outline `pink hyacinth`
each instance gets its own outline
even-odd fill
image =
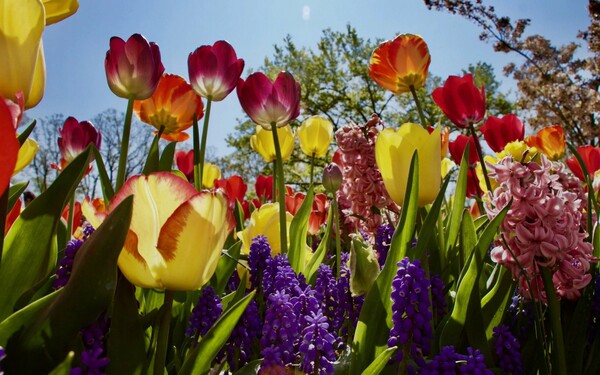
[[[377,229],[383,222],[382,216],[378,213],[379,209],[387,208],[397,211],[397,207],[390,198],[386,190],[379,170],[375,160],[375,143],[379,130],[376,126],[383,124],[375,113],[365,125],[350,123],[337,130],[335,134],[338,147],[339,161],[343,174],[343,182],[337,193],[340,206],[345,216],[345,223],[350,226],[351,231],[361,229],[371,234],[376,233]]]
[[[585,216],[583,212],[586,208],[587,195],[576,177],[565,168],[564,164],[550,161],[545,155],[540,155],[540,161],[523,163],[514,161],[509,155],[495,164],[487,163],[491,176],[500,184],[491,194],[487,209],[488,216],[492,219],[512,200],[512,204],[500,228],[508,248],[499,240],[491,252],[491,259],[511,270],[513,277],[519,280],[520,293],[526,298],[547,301],[540,275],[540,267],[547,267],[553,274],[552,280],[559,296],[572,300],[577,300],[581,296],[580,290],[590,282],[592,277],[589,273],[590,261],[594,261],[592,245],[584,240],[588,235],[585,229]]]

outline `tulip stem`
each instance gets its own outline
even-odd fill
[[[565,375],[568,373],[567,368],[563,335],[560,313],[560,305],[557,298],[554,284],[549,270],[545,267],[540,267],[540,272],[542,277],[544,288],[546,292],[548,308],[549,308],[550,323],[552,332],[553,347],[552,348],[551,353],[554,358],[552,372],[554,374]]]
[[[128,150],[131,128],[134,98],[132,97],[128,99],[128,103],[126,112],[122,138],[120,152],[118,169],[117,174],[116,188],[115,190],[117,193],[124,183],[126,175],[126,167],[128,156]]]
[[[487,169],[484,161],[482,149],[472,121],[469,121],[469,126],[474,142],[477,154],[481,165],[484,178],[488,192],[492,194],[492,189],[490,181],[488,175]]]
[[[412,95],[414,99],[417,109],[421,123],[421,126],[427,129],[427,124],[425,120],[425,118],[420,102],[418,98],[417,93],[413,85],[410,85],[409,87]]]
[[[314,168],[315,156],[314,152],[311,156],[310,173],[310,186],[312,186],[314,181]]]
[[[9,191],[9,187],[7,186],[4,192],[0,197],[0,263],[1,261],[3,252],[6,223],[6,217],[8,212]]]
[[[337,198],[335,191],[333,194],[333,204],[332,213],[334,216],[335,234],[336,256],[336,265],[337,277],[340,278],[341,272],[341,237],[340,239],[341,232],[340,227],[339,212]]]
[[[161,308],[162,312],[159,323],[158,330],[157,347],[156,347],[154,367],[154,374],[163,374],[165,368],[166,360],[169,338],[169,334],[172,311],[173,297],[174,293],[170,290],[165,290],[164,301]]]
[[[273,160],[273,173],[272,194],[272,202],[275,202],[277,198],[277,180],[276,176],[277,166],[277,160]]]
[[[198,191],[200,191],[202,187],[204,165],[205,159],[205,154],[209,121],[212,101],[210,97],[207,100],[203,124],[201,144],[199,150],[197,143],[197,129],[196,129],[194,145],[194,171],[198,170],[198,179],[195,178],[195,186]]]
[[[286,222],[287,224],[286,216],[285,193],[285,189],[283,173],[283,164],[277,130],[276,124],[272,122],[271,127],[273,136],[274,146],[276,154],[276,175],[277,189],[279,205],[280,226],[281,254],[287,254],[287,231]]]
[[[72,235],[73,221],[74,211],[75,195],[74,192],[70,199],[69,206],[67,221],[67,235],[69,239],[70,239]]]
[[[194,180],[193,178],[195,190],[200,191],[201,189],[201,175],[199,161],[200,157],[199,154],[200,146],[198,122],[196,114],[194,114],[193,121],[193,151],[194,161],[193,166]]]

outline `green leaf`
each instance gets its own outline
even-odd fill
[[[70,375],[71,365],[75,353],[72,351],[67,354],[67,355],[64,361],[59,364],[49,375]]]
[[[89,237],[76,254],[70,279],[66,286],[55,293],[56,298],[25,324],[22,331],[15,333],[9,340],[6,348],[7,358],[3,365],[7,372],[18,370],[23,373],[47,373],[63,361],[80,330],[94,322],[110,305],[114,294],[117,281],[117,259],[123,247],[131,219],[133,197],[128,197],[111,213],[94,233]]]
[[[474,250],[477,243],[477,236],[472,218],[468,210],[464,208],[460,233],[461,244],[458,247],[457,259],[449,259],[450,262],[458,262],[458,269],[463,270],[457,283],[457,287],[460,287],[460,283],[465,271],[468,270],[464,266]]]
[[[444,201],[445,192],[450,182],[450,178],[449,176],[444,180],[439,193],[432,205],[424,221],[418,236],[418,241],[414,253],[414,259],[424,260],[426,252],[430,249],[435,238],[435,230],[433,230],[436,226],[443,201]],[[439,259],[439,252],[434,252],[431,256]]]
[[[20,134],[18,135],[18,139],[20,146],[22,146],[30,135],[34,129],[37,123],[36,119],[35,121],[34,119],[31,124]]]
[[[44,281],[54,269],[57,257],[56,230],[63,209],[67,202],[74,192],[88,165],[90,153],[89,148],[68,165],[48,189],[29,204],[19,216],[9,231],[5,240],[4,251],[0,265],[0,283],[3,287],[3,291],[0,297],[0,322],[14,311],[16,303],[25,293],[32,294],[36,291],[31,289]]]
[[[97,148],[93,144],[91,145],[94,156],[94,159],[97,167],[105,202],[105,205],[108,206],[108,204],[114,195],[114,190],[111,182],[108,176],[102,156]]]
[[[182,366],[180,373],[181,375],[190,374],[196,374],[203,375],[209,373],[213,360],[229,337],[232,331],[248,305],[254,296],[255,292],[254,290],[229,309],[222,315],[201,340],[196,347],[190,350],[189,354]]]
[[[397,350],[397,346],[393,346],[380,353],[376,358],[362,373],[362,375],[378,375],[385,367],[388,363],[391,357]]]
[[[235,272],[238,262],[242,245],[242,241],[237,241],[228,249],[225,252],[220,258],[216,270],[211,279],[210,283],[213,287],[217,295],[222,294],[232,273]]]
[[[165,147],[161,155],[159,163],[159,171],[171,171],[173,164],[174,156],[176,148],[177,142],[171,142]]]
[[[451,214],[449,220],[449,228],[446,236],[447,240],[447,247],[445,250],[447,254],[453,246],[454,247],[458,238],[461,222],[462,213],[464,209],[465,205],[467,186],[467,180],[469,169],[468,157],[469,151],[469,144],[467,144],[461,160],[458,178],[456,184]],[[446,260],[442,259],[443,263]]]
[[[404,203],[399,224],[395,230],[385,264],[374,285],[366,296],[360,314],[352,345],[352,355],[350,369],[350,374],[360,374],[379,355],[387,349],[387,341],[391,325],[391,284],[396,272],[398,262],[405,257],[414,237],[416,219],[418,208],[418,157],[415,151],[411,160]]]
[[[258,359],[253,361],[252,361],[234,373],[234,375],[254,375],[258,374],[259,369],[262,362],[262,359]]]
[[[288,250],[288,256],[290,264],[296,273],[302,272],[305,264],[306,240],[306,236],[308,228],[308,223],[313,204],[314,196],[313,186],[311,186],[308,191],[301,206],[291,221],[289,232],[290,236],[290,246]]]
[[[7,209],[7,214],[14,206],[14,205],[23,193],[27,187],[29,183],[29,181],[25,181],[25,182],[18,183],[11,186],[10,185],[9,192],[9,199]]]
[[[148,175],[153,172],[155,172],[159,170],[160,163],[159,158],[159,133],[154,138],[152,143],[148,152],[147,158],[142,172],[144,175]]]
[[[592,307],[592,288],[588,287],[583,290],[583,294],[576,303],[575,310],[569,320],[569,325],[565,324],[565,331],[564,339],[565,355],[567,359],[568,374],[583,374],[589,372],[583,372],[583,367],[588,341],[581,338],[589,337],[590,323],[592,319],[591,313]],[[594,298],[598,298],[597,294]]]
[[[350,263],[350,289],[353,296],[366,294],[371,288],[380,272],[380,268],[376,254],[372,246],[364,240],[361,234],[351,234]]]
[[[245,272],[240,279],[240,283],[238,287],[235,292],[229,294],[227,299],[223,298],[222,305],[223,312],[225,312],[243,298],[246,292],[247,280],[249,273]]]
[[[321,264],[326,254],[328,245],[331,235],[331,233],[334,228],[333,222],[334,218],[333,203],[329,208],[327,225],[325,231],[317,249],[307,263],[305,267],[303,272],[306,278],[307,282],[312,284],[316,276],[319,265]]]
[[[496,265],[496,269],[494,272],[498,276],[493,279],[493,287],[482,299],[481,304],[483,321],[486,326],[486,336],[489,341],[493,334],[493,329],[501,324],[505,309],[514,291],[514,283],[512,279],[512,273],[507,269],[500,265]]]

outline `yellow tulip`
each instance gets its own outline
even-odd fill
[[[13,172],[13,176],[20,172],[23,169],[32,162],[38,150],[39,146],[37,142],[31,138],[27,138],[27,139],[20,148],[18,154],[17,162],[15,168]]]
[[[333,138],[333,124],[327,119],[321,116],[312,116],[304,121],[298,130],[298,137],[301,149],[307,156],[313,156],[318,158],[322,157],[326,154],[331,142]]]
[[[45,66],[42,42],[42,34],[45,26],[59,21],[71,15],[77,10],[78,0],[13,0],[0,0],[0,50],[2,54],[0,61],[0,70],[2,74],[2,80],[0,84],[0,96],[13,100],[17,92],[22,92],[25,99],[25,108],[32,108],[42,99],[45,83]]]
[[[119,268],[130,282],[140,287],[176,290],[196,290],[208,281],[215,271],[225,240],[234,226],[233,216],[228,207],[228,201],[220,192],[212,193],[205,191],[198,193],[187,181],[168,172],[157,172],[147,176],[139,175],[129,179],[110,203],[109,211],[127,197],[133,195],[134,199],[131,223],[125,245],[118,259]]]
[[[206,162],[204,164],[202,176],[202,184],[203,188],[210,189],[214,187],[214,181],[221,178],[221,173],[220,169],[216,165]]]
[[[433,201],[439,192],[441,181],[441,145],[440,128],[435,128],[431,134],[421,126],[413,123],[405,123],[397,131],[391,128],[387,128],[380,132],[376,141],[375,150],[376,162],[379,168],[387,191],[393,201],[400,205],[403,204],[412,154],[417,151],[419,159],[419,206],[423,206]]]
[[[253,239],[260,235],[265,235],[271,248],[271,256],[281,253],[280,229],[279,214],[279,205],[275,203],[268,203],[253,211],[251,215],[249,223],[245,229],[237,233],[242,242],[242,253],[249,254],[251,244]],[[288,232],[293,216],[288,212],[286,212],[286,225]]]
[[[273,135],[271,130],[266,130],[260,126],[256,126],[256,133],[252,136],[250,141],[252,149],[260,154],[268,164],[276,159],[276,154],[273,139]],[[293,152],[295,137],[289,125],[277,128],[277,132],[283,161],[288,160]]]
[[[448,158],[444,158],[441,162],[441,178],[445,178],[448,173],[456,166],[455,162]]]

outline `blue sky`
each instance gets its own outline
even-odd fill
[[[413,33],[422,35],[428,44],[432,58],[430,72],[442,76],[458,73],[469,64],[481,61],[490,63],[504,83],[503,88],[510,88],[513,84],[501,75],[503,65],[510,61],[519,61],[517,56],[494,53],[491,46],[479,40],[479,29],[464,18],[427,9],[421,0],[381,0],[373,1],[313,0],[221,0],[217,1],[193,0],[154,1],[149,0],[80,0],[80,10],[69,19],[48,27],[43,34],[47,69],[46,91],[42,102],[27,113],[31,117],[41,117],[56,113],[77,117],[80,121],[89,119],[106,109],[115,108],[124,112],[126,100],[114,96],[107,86],[104,70],[104,59],[111,36],[118,36],[126,40],[132,33],[140,33],[150,40],[159,44],[166,72],[178,74],[187,79],[187,55],[201,45],[211,44],[220,39],[228,40],[247,64],[242,77],[247,76],[249,69],[258,69],[266,56],[272,56],[274,44],[279,44],[287,34],[291,35],[297,46],[315,47],[323,29],[343,30],[348,23],[355,27],[361,37],[391,39],[398,33]],[[559,45],[574,40],[578,30],[585,29],[589,23],[585,0],[497,0],[484,3],[495,6],[498,13],[513,18],[531,18],[532,24],[528,29],[529,33],[541,33]],[[213,105],[209,135],[209,145],[214,145],[219,156],[229,153],[224,140],[243,115],[235,91],[224,101]],[[151,128],[145,126],[140,129],[133,129],[134,134],[146,134],[151,141]]]

